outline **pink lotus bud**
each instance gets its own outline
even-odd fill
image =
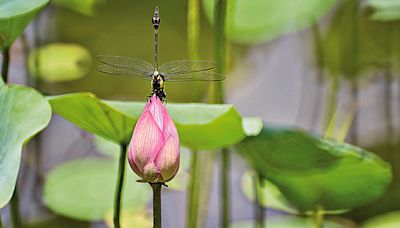
[[[153,96],[147,104],[135,127],[129,147],[128,158],[131,167],[136,174],[142,178],[142,181],[154,183],[170,181],[176,174],[179,168],[180,152],[179,138],[176,128],[165,107],[157,96]]]

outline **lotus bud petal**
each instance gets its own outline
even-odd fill
[[[176,128],[165,107],[157,96],[153,96],[146,105],[135,127],[129,147],[128,152],[128,160],[133,171],[146,182],[154,183],[170,181],[176,174],[179,168],[180,150],[179,138]]]

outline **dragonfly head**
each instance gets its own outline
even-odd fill
[[[159,10],[157,5],[154,12],[154,15],[152,19],[152,24],[153,24],[155,29],[158,29],[160,23]]]

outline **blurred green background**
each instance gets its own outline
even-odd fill
[[[397,212],[400,208],[400,83],[399,79],[400,35],[400,0],[281,0],[231,0],[228,9],[226,35],[228,39],[227,57],[229,65],[224,84],[227,103],[233,104],[243,116],[260,116],[266,125],[288,125],[302,128],[322,136],[331,117],[337,115],[337,126],[346,125],[346,118],[351,117],[348,134],[345,141],[372,151],[391,164],[393,179],[387,192],[374,202],[347,212],[342,216],[330,216],[327,227],[400,227],[400,218]],[[155,4],[159,6],[161,19],[160,34],[160,63],[189,58],[187,27],[187,0],[156,1],[140,0],[95,0],[79,1],[56,0],[45,8],[12,48],[13,59],[9,81],[29,84],[48,96],[74,92],[89,91],[105,99],[145,101],[150,91],[150,82],[132,78],[105,75],[96,71],[96,55],[104,54],[137,57],[153,63],[154,33],[151,20]],[[23,187],[21,191],[21,216],[36,224],[32,227],[59,227],[61,223],[68,227],[106,227],[111,221],[81,222],[55,215],[45,207],[41,194],[42,186],[50,171],[66,162],[88,156],[104,157],[104,147],[115,149],[115,145],[111,145],[85,132],[56,115],[39,139],[28,144],[27,148],[41,147],[43,152],[38,160],[25,153],[19,181]],[[232,223],[238,223],[233,227],[250,227],[255,217],[247,182],[249,165],[235,152],[232,156],[231,188],[232,192]],[[186,171],[169,190],[164,192],[165,227],[185,227],[185,193],[182,189],[188,179]],[[209,83],[198,82],[167,83],[168,102],[206,101]],[[214,0],[202,0],[201,6],[200,58],[206,60],[214,60],[212,13]],[[304,218],[287,215],[287,205],[278,200],[278,208],[266,204],[267,227],[313,227],[313,223]],[[206,218],[205,227],[218,227],[218,170],[214,168],[209,203],[205,209]],[[141,225],[130,225],[130,227],[148,227],[148,207],[125,212]],[[283,194],[270,183],[266,183],[272,190],[265,193],[265,197],[280,198]],[[79,163],[67,163],[77,170],[87,165]],[[182,167],[187,167],[189,158],[185,157]],[[78,208],[71,217],[80,218]],[[149,192],[144,191],[144,195],[149,198]],[[32,170],[38,173],[38,177],[32,174]],[[334,110],[330,110],[329,105],[333,104]],[[40,221],[50,218],[45,224]],[[218,167],[218,161],[213,166]]]

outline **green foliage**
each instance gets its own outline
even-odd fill
[[[0,0],[0,50],[3,50],[11,46],[11,45],[19,35],[23,32],[25,28],[33,18],[50,0]]]
[[[178,130],[181,144],[192,149],[199,150],[207,150],[216,149],[233,145],[241,141],[245,137],[247,133],[255,134],[260,127],[261,121],[253,118],[243,122],[250,125],[244,128],[242,124],[243,119],[232,105],[185,104],[168,104],[167,108]],[[144,108],[145,103],[141,102],[106,101],[98,99],[95,95],[88,93],[76,93],[58,96],[49,97],[49,102],[55,112],[77,125],[83,129],[117,143],[129,144],[134,127],[136,122]]]
[[[314,228],[315,226],[314,221],[310,218],[299,217],[293,216],[276,216],[272,217],[271,215],[271,218],[266,219],[265,227],[272,228]],[[249,220],[251,221],[242,221],[236,222],[231,224],[230,228],[252,228],[256,226],[254,225],[257,221],[253,221]],[[341,228],[350,227],[337,221],[325,220],[323,226],[325,228]]]
[[[76,219],[85,220],[89,221],[94,220],[98,221],[106,218],[108,212],[113,208],[115,184],[116,180],[117,161],[95,158],[87,158],[87,159],[68,162],[59,166],[50,172],[46,179],[44,190],[44,199],[46,204],[50,209],[59,214]],[[126,179],[123,191],[123,198],[122,202],[125,209],[140,209],[150,202],[151,198],[151,191],[150,186],[146,186],[135,182],[138,178],[134,176],[133,172],[126,172]]]
[[[296,209],[293,208],[279,189],[272,183],[265,179],[263,179],[261,185],[262,186],[258,186],[258,190],[261,194],[261,200],[260,204],[264,207],[273,209],[280,210],[290,213],[297,213]],[[244,194],[247,198],[253,202],[255,202],[254,175],[252,172],[246,172],[242,178],[242,190]]]
[[[52,217],[50,218],[41,220],[32,222],[33,223],[23,224],[24,225],[20,228],[55,228],[53,227],[62,228],[68,228],[72,227],[77,228],[89,228],[91,227],[90,223],[74,220],[69,219],[62,217]]]
[[[380,21],[371,20],[370,11],[359,7],[359,1],[352,0],[346,1],[339,5],[334,16],[330,22],[326,34],[322,35],[321,45],[321,54],[320,67],[328,69],[331,74],[335,77],[340,75],[349,80],[354,80],[364,75],[369,75],[364,73],[373,70],[377,70],[387,72],[400,70],[400,65],[398,60],[400,56],[398,40],[400,36],[400,32],[397,28],[400,24],[396,22],[385,23]]]
[[[127,228],[131,227],[133,228],[137,227],[138,228],[149,228],[153,227],[153,220],[151,216],[145,208],[144,208],[140,210],[124,209],[122,210],[121,221],[121,227],[125,227]],[[110,213],[107,214],[106,218],[106,222],[109,228],[110,227],[114,227],[113,222],[113,218],[111,210]]]
[[[371,7],[374,11],[371,18],[374,20],[387,22],[388,21],[399,20],[400,18],[400,1],[398,0],[367,0],[367,5]]]
[[[84,15],[89,16],[94,16],[98,8],[106,4],[106,0],[53,0],[52,3],[58,6],[64,7]]]
[[[227,16],[226,34],[229,39],[238,43],[248,44],[264,42],[275,38],[287,33],[298,30],[303,29],[312,25],[327,13],[337,1],[335,0],[326,0],[322,1],[318,0],[278,0],[233,0],[229,2]],[[214,0],[203,0],[204,9],[209,19],[212,20],[215,2]]]
[[[400,227],[400,211],[394,211],[392,212],[386,213],[369,219],[362,224],[362,227],[365,228],[393,228]]]
[[[4,83],[0,78],[0,154],[0,208],[4,207],[10,199],[14,190],[18,174],[21,159],[22,145],[37,133],[47,126],[51,117],[51,111],[50,106],[44,97],[32,88],[16,85],[4,85]]]
[[[49,82],[60,82],[74,80],[78,79],[86,75],[91,70],[92,60],[91,56],[88,50],[82,46],[75,44],[54,43],[34,50],[29,56],[28,64],[30,73],[34,76]]]
[[[259,136],[248,138],[238,145],[241,154],[247,158],[250,163],[259,174],[276,185],[286,197],[291,204],[295,206],[302,212],[313,211],[319,207],[326,211],[332,211],[349,209],[366,204],[380,197],[385,191],[391,179],[391,171],[389,165],[376,156],[360,148],[347,144],[341,144],[319,138],[303,131],[293,129],[271,128],[264,128]]]

